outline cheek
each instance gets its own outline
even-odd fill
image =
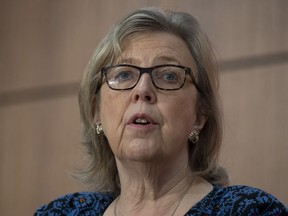
[[[115,134],[117,130],[121,124],[125,110],[125,107],[126,101],[118,92],[114,91],[113,92],[109,89],[102,88],[104,89],[101,93],[100,112],[100,120],[103,126],[104,133],[108,136]]]
[[[185,98],[179,98],[173,102],[172,106],[168,106],[171,108],[167,109],[166,110],[166,114],[164,114],[166,118],[168,125],[169,130],[177,131],[187,133],[189,134],[193,128],[194,124],[196,120],[196,101],[195,99],[190,97],[188,100],[186,96]]]

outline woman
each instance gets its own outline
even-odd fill
[[[87,68],[82,80],[79,96],[81,115],[84,126],[85,144],[91,157],[91,164],[81,175],[82,180],[93,184],[96,192],[76,193],[64,196],[39,209],[35,215],[101,215],[110,216],[133,215],[279,215],[288,215],[288,210],[276,198],[258,189],[245,186],[227,186],[228,180],[225,171],[217,165],[222,133],[221,122],[221,114],[218,103],[218,77],[212,50],[209,41],[197,22],[193,17],[185,13],[166,11],[148,8],[136,11],[123,19],[109,32],[97,49]]]

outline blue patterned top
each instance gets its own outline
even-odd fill
[[[208,194],[188,211],[184,216],[197,216],[201,215],[206,216],[212,216],[234,215],[239,216],[243,215],[248,216],[254,216],[258,215],[267,216],[280,216],[288,215],[288,209],[273,196],[261,190],[246,186],[234,186],[224,187],[214,186],[213,190]],[[111,193],[104,193],[83,192],[79,193],[75,193],[63,196],[55,200],[48,204],[41,207],[35,212],[34,216],[64,216],[62,215],[71,216],[99,216],[103,215],[106,209],[115,198],[115,194]]]

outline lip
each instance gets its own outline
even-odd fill
[[[128,125],[135,125],[140,126],[144,126],[146,125],[135,124],[134,121],[139,118],[144,118],[148,120],[149,122],[150,123],[145,126],[150,125],[155,125],[156,123],[154,119],[149,115],[145,113],[138,113],[136,114],[135,114],[131,117],[130,118],[128,121]]]

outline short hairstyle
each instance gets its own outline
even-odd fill
[[[100,101],[100,89],[103,84],[101,73],[101,68],[108,65],[112,65],[121,54],[121,51],[132,36],[147,32],[165,32],[175,35],[183,40],[189,49],[196,63],[197,69],[196,79],[201,92],[197,92],[197,100],[196,105],[197,113],[207,116],[207,120],[200,134],[199,140],[195,145],[188,140],[189,158],[189,165],[191,170],[194,175],[202,177],[213,184],[225,185],[228,184],[228,178],[224,169],[218,166],[218,160],[222,138],[222,115],[219,103],[218,88],[219,83],[218,78],[218,69],[211,43],[197,21],[194,17],[184,12],[166,11],[155,8],[144,8],[133,12],[124,18],[111,29],[99,45],[86,68],[82,78],[79,94],[79,102],[81,118],[83,125],[83,143],[87,148],[88,153],[90,156],[89,165],[78,174],[79,179],[87,183],[91,183],[96,191],[109,191],[118,192],[121,190],[114,155],[104,134],[97,135],[95,130],[94,119],[95,111],[98,110]]]

